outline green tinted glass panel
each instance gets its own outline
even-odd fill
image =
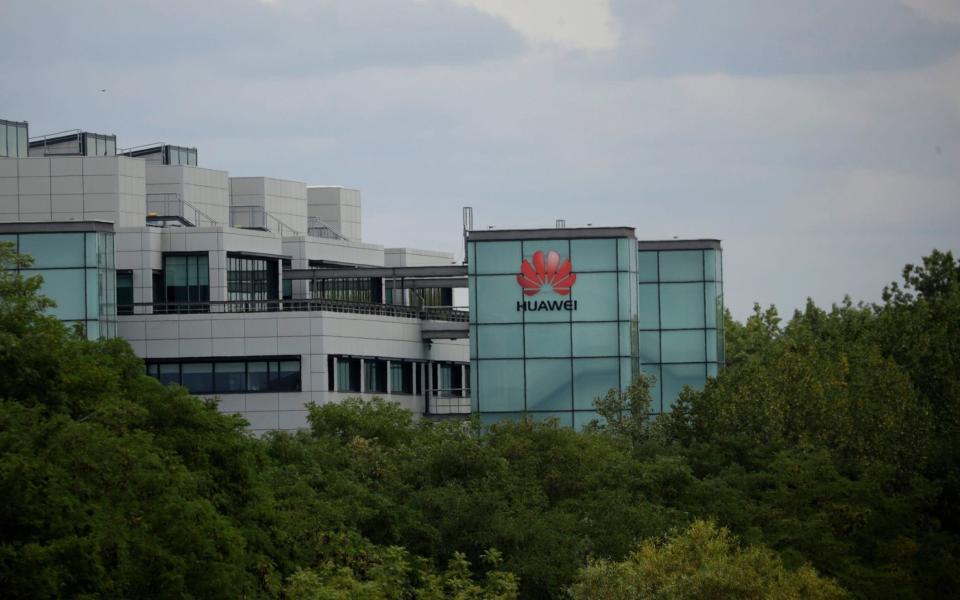
[[[685,250],[683,251],[660,251],[660,281],[696,281],[703,280],[703,259],[701,250]]]
[[[579,275],[570,295],[578,304],[577,310],[573,312],[573,321],[594,321],[617,320],[619,315],[617,289],[617,273],[584,273]]]
[[[100,303],[99,299],[100,289],[100,277],[97,269],[85,269],[86,316],[90,319],[97,319],[99,316]]]
[[[630,257],[635,254],[635,243],[630,243],[634,240],[629,240],[625,238],[621,238],[617,240],[618,269],[622,271],[630,270],[631,265]]]
[[[525,361],[526,367],[526,410],[531,411],[571,409],[572,405],[571,390],[571,372],[569,359],[529,359]]]
[[[703,283],[674,283],[674,284],[660,284],[660,301],[661,327],[665,329],[704,327],[705,321]]]
[[[473,275],[476,271],[476,262],[475,253],[476,243],[470,242],[467,246],[467,259],[468,275]]]
[[[523,326],[519,324],[511,325],[484,325],[477,327],[477,348],[478,356],[484,358],[522,358],[523,348]]]
[[[106,266],[105,257],[105,251],[102,256],[98,256],[98,243],[100,240],[100,234],[94,233],[85,233],[85,264],[88,266]]]
[[[477,385],[482,399],[479,411],[522,411],[524,407],[523,388],[524,373],[522,360],[478,360],[477,365]]]
[[[575,239],[570,241],[570,255],[573,265],[573,270],[578,273],[593,271],[614,271],[618,269],[617,239]]]
[[[553,240],[527,240],[523,242],[523,258],[532,261],[532,257],[535,252],[542,251],[545,259],[551,250],[556,251],[559,255],[561,263],[570,258],[570,241],[565,239],[557,239]],[[519,260],[514,268],[515,272],[520,273],[520,264]],[[574,263],[574,273],[578,267]]]
[[[707,363],[707,377],[718,377],[718,363]]]
[[[659,309],[658,284],[641,284],[638,286],[639,304],[639,325],[640,329],[659,329],[660,325]]]
[[[662,362],[687,362],[702,361],[706,360],[705,351],[705,339],[704,330],[687,330],[683,331],[661,331],[661,344]]]
[[[522,301],[523,295],[514,275],[503,275],[499,276],[477,276],[477,323],[495,323],[520,322],[522,317],[521,313],[517,311],[517,302]]]
[[[717,257],[717,252],[714,250],[706,250],[703,252],[704,258],[704,279],[708,281],[714,281],[718,280]]]
[[[578,358],[573,360],[574,405],[576,409],[593,409],[595,399],[603,396],[611,389],[620,389],[619,359],[613,358]]]
[[[660,363],[660,333],[656,331],[641,331],[639,335],[639,346],[641,363]]]
[[[570,355],[571,345],[571,331],[569,323],[543,324],[533,324],[527,323],[524,328],[525,350],[527,358],[552,357],[562,357]]]
[[[28,254],[34,258],[32,268],[49,268],[80,267],[84,266],[84,233],[52,233],[50,234],[21,234],[19,241],[21,254]]]
[[[657,255],[657,251],[640,251],[638,254],[638,279],[640,283],[649,282],[656,282],[659,280],[658,276]]]
[[[18,236],[15,234],[0,234],[0,243],[8,243],[12,245],[14,252],[17,252],[17,240]]]
[[[85,274],[83,269],[58,269],[54,270],[26,270],[21,273],[26,277],[40,275],[43,279],[43,283],[40,289],[40,293],[56,302],[57,306],[50,309],[48,313],[61,320],[84,320],[86,311]]]
[[[516,241],[506,242],[483,242],[475,244],[476,262],[476,274],[514,274],[520,272],[521,252],[520,242]]]
[[[188,389],[192,394],[209,393],[213,391],[213,363],[188,363],[181,365],[181,379],[182,385]]]
[[[720,319],[718,301],[716,292],[717,290],[717,283],[706,283],[704,292],[705,298],[705,323],[707,327],[716,327],[719,317]]]
[[[617,289],[619,297],[618,300],[618,318],[621,320],[630,320],[635,313],[635,309],[631,292],[634,288],[634,284],[629,273],[617,273],[618,280]]]
[[[662,365],[663,387],[663,410],[669,411],[685,384],[695,389],[702,389],[706,376],[706,368],[704,364],[696,364],[692,365]]]
[[[623,357],[619,359],[620,363],[620,385],[621,389],[626,390],[630,385],[635,375],[639,373],[639,371],[635,371],[633,361],[631,358]]]
[[[604,323],[573,323],[573,356],[581,357],[588,356],[616,356],[621,354],[618,327],[618,322],[606,322]]]
[[[708,329],[706,332],[706,360],[711,361],[718,361],[717,329]]]

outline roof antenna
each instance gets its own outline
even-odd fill
[[[462,210],[463,231],[464,247],[464,264],[466,264],[468,255],[467,248],[468,232],[473,229],[473,208],[469,206],[465,206]]]

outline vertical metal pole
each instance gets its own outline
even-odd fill
[[[365,363],[365,359],[361,358],[360,361],[360,394],[365,393],[366,389],[365,374],[366,376]]]

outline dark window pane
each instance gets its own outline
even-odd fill
[[[188,363],[181,365],[181,375],[182,385],[188,389],[192,394],[210,393],[213,392],[213,367],[212,363]]]
[[[248,391],[253,392],[264,392],[269,390],[269,378],[268,363],[264,361],[248,362],[247,369],[248,373],[247,386]]]
[[[215,364],[215,391],[218,393],[238,393],[246,390],[245,363],[241,362],[225,362]]]

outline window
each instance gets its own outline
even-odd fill
[[[390,365],[391,393],[396,394],[409,394],[413,393],[413,369],[416,367],[414,363],[403,361],[392,361]]]
[[[163,282],[165,286],[165,293],[164,297],[169,311],[176,312],[209,312],[209,279],[208,256],[206,252],[201,254],[177,255],[164,255]]]
[[[350,278],[319,279],[311,281],[310,289],[313,298],[320,299],[367,303],[381,303],[383,299],[382,288],[382,278]]]
[[[386,361],[371,359],[364,360],[365,378],[365,392],[370,393],[384,393],[387,391],[386,384]]]
[[[184,386],[193,394],[221,394],[296,391],[301,391],[301,362],[299,357],[280,357],[271,359],[253,360],[240,360],[232,358],[201,360],[149,360],[146,365],[147,374],[158,379],[163,384],[177,383]]]
[[[232,309],[243,312],[254,310],[266,310],[266,305],[263,301],[278,299],[278,258],[251,256],[233,253],[227,253],[227,268],[228,300],[236,304],[231,304]]]
[[[117,315],[129,315],[133,314],[133,304],[134,300],[133,285],[133,272],[130,270],[118,270],[116,273],[116,293]]]

